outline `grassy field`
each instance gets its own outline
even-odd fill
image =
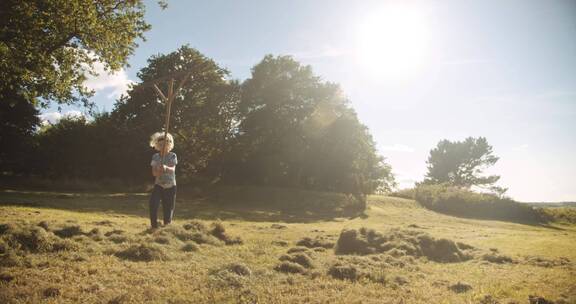
[[[282,208],[266,202],[242,202],[179,198],[176,207],[176,221],[169,226],[150,232],[147,216],[147,194],[99,193],[63,193],[4,190],[0,192],[0,303],[346,303],[532,303],[551,303],[576,303],[576,226],[564,223],[541,226],[496,221],[465,219],[439,214],[423,208],[412,200],[380,196],[370,196],[366,216],[353,218],[337,217],[338,213],[310,212],[293,208]]]

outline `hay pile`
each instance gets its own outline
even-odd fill
[[[228,234],[227,233],[224,227],[221,223],[213,223],[210,229],[200,222],[196,221],[192,221],[181,226],[171,225],[160,229],[154,232],[154,241],[161,244],[170,244],[175,239],[184,242],[193,242],[197,244],[205,244],[217,246],[242,244],[244,242],[238,237],[233,237]]]
[[[22,255],[26,253],[42,253],[64,251],[75,251],[79,250],[79,245],[71,240],[59,237],[52,232],[47,230],[39,225],[25,224],[18,225],[10,224],[0,224],[0,252],[3,266],[5,266],[19,263],[13,263],[15,255]]]
[[[142,261],[146,262],[157,261],[162,261],[167,260],[167,256],[162,247],[152,244],[140,244],[138,245],[133,245],[123,250],[116,252],[114,255],[119,258],[132,261]]]
[[[460,246],[451,240],[441,238],[437,239],[426,233],[411,230],[393,229],[384,234],[377,232],[372,229],[362,228],[358,230],[352,229],[342,231],[337,242],[335,250],[336,254],[343,255],[355,254],[360,255],[366,255],[380,253],[388,253],[393,256],[403,256],[424,257],[432,261],[445,263],[460,262],[468,260],[472,258],[471,254],[465,252],[472,246]]]
[[[317,237],[313,239],[309,237],[305,237],[300,240],[296,243],[297,246],[301,246],[309,248],[322,248],[329,249],[334,247],[334,242],[330,240],[320,236]]]
[[[308,274],[310,270],[316,267],[314,261],[313,262],[314,255],[313,251],[305,247],[293,247],[288,250],[287,253],[279,257],[280,262],[274,269],[277,271],[285,273],[291,273]]]

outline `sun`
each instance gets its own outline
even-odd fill
[[[358,24],[355,35],[356,36],[355,55],[357,64],[373,76],[388,79],[403,79],[417,74],[425,64],[428,56],[430,37],[429,28],[426,23],[426,16],[420,11],[413,7],[395,6],[386,6],[363,17]]]

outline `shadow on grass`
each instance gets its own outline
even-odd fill
[[[188,197],[179,194],[177,198],[175,214],[176,219],[231,220],[276,222],[277,221],[291,223],[305,223],[334,220],[336,218],[348,217],[354,215],[348,215],[341,211],[304,210],[300,207],[278,206],[269,206],[261,202],[247,203],[224,202],[208,197]],[[16,206],[40,208],[49,208],[80,212],[90,212],[116,214],[144,217],[149,217],[148,210],[149,193],[83,193],[7,190],[0,190],[0,206]]]

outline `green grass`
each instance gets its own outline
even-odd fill
[[[576,304],[576,226],[564,223],[546,226],[530,225],[500,221],[466,219],[440,214],[423,208],[413,200],[380,196],[370,196],[366,216],[350,218],[342,217],[339,212],[288,208],[289,198],[284,195],[277,199],[263,200],[246,195],[223,195],[219,199],[178,197],[175,222],[171,226],[148,232],[147,193],[65,193],[22,191],[1,191],[0,196],[0,224],[9,224],[27,232],[43,220],[50,231],[78,232],[75,225],[85,234],[62,239],[51,232],[46,233],[48,242],[72,242],[78,244],[66,250],[47,249],[39,252],[17,251],[20,265],[0,267],[0,303],[37,303],[43,301],[57,303],[390,303],[479,303],[489,295],[501,303],[528,303],[529,294],[560,302]],[[456,263],[437,263],[422,257],[392,257],[385,253],[361,256],[336,255],[333,249],[295,249],[296,243],[305,237],[336,243],[342,229],[359,229],[363,227],[385,234],[391,229],[409,230],[470,245],[476,248],[472,259]],[[367,273],[355,281],[337,279],[330,275],[330,269],[337,263]],[[312,265],[303,274],[291,274],[274,270],[283,261],[304,261]],[[226,245],[214,236],[215,225],[223,225],[228,236],[241,238],[242,244]],[[517,262],[500,264],[486,261],[481,257],[492,250]],[[458,294],[448,287],[459,282],[467,282],[473,289]],[[382,259],[405,262],[404,266],[382,263]],[[545,263],[530,263],[536,255]],[[561,258],[566,258],[570,262],[552,265]],[[11,234],[4,231],[3,241]]]

